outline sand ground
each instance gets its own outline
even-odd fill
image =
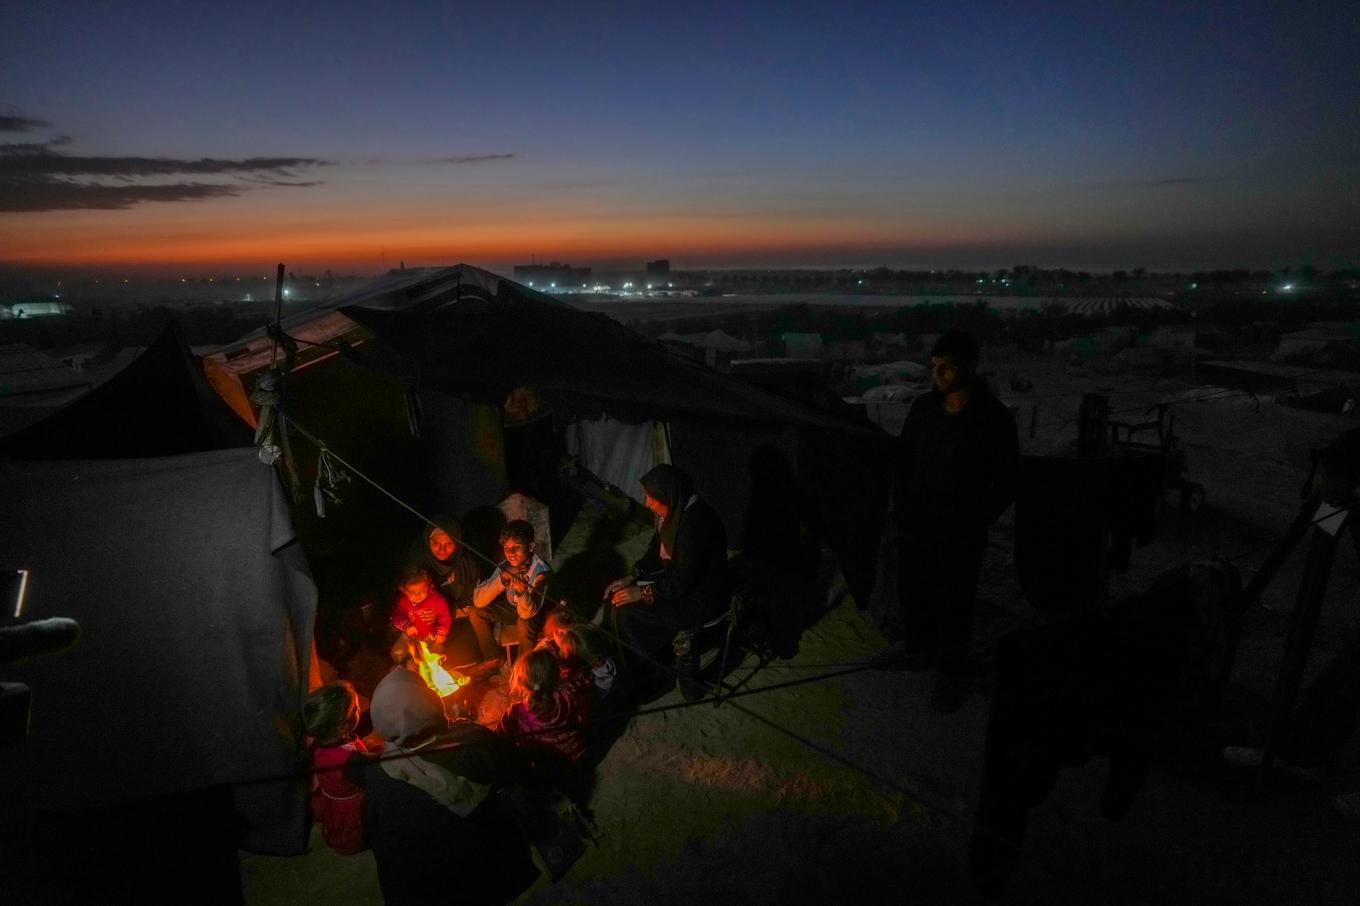
[[[945,717],[929,708],[932,680],[928,674],[871,670],[735,699],[637,717],[599,766],[592,808],[601,838],[556,885],[542,879],[521,897],[523,903],[958,903],[983,902],[963,872],[979,790],[989,695],[985,676],[959,712]],[[1124,819],[1110,822],[1098,815],[1107,762],[1101,757],[1062,772],[1053,794],[1033,811],[1016,873],[1001,903],[1360,903],[1360,823],[1335,814],[1328,802],[1340,791],[1360,789],[1360,761],[1354,739],[1337,769],[1315,781],[1286,777],[1262,786],[1228,769],[1190,772],[1158,764]],[[1112,580],[1111,595],[1129,594],[1184,560],[1234,555],[1246,581],[1298,508],[1309,446],[1320,446],[1354,421],[1233,397],[1178,406],[1176,426],[1187,451],[1190,477],[1206,486],[1206,507],[1193,517],[1180,514],[1169,497],[1159,537],[1134,553],[1131,571]],[[1012,355],[991,358],[998,378],[1020,370],[1036,384],[1028,394],[1007,394],[1020,410],[1022,447],[1031,453],[1057,449],[1076,435],[1072,420],[1081,392],[1111,390],[1117,408],[1137,409],[1169,395],[1197,392],[1193,381],[1069,369],[1054,360]],[[243,880],[249,904],[381,902],[372,856],[335,857],[314,833],[310,854],[291,858],[243,856]],[[1258,742],[1305,557],[1298,550],[1248,615],[1230,703],[1246,742]],[[890,645],[871,617],[884,601],[858,603],[846,595],[805,635],[797,658],[770,664],[749,679],[747,689],[760,689],[862,663]],[[991,640],[1041,619],[1019,592],[1011,559],[1012,523],[1009,513],[993,531],[981,585],[977,638]],[[1308,674],[1314,674],[1360,617],[1360,561],[1349,544],[1340,546]],[[1039,430],[1029,437],[1029,407],[1037,405]],[[740,682],[757,663],[752,657],[733,677]],[[457,853],[449,853],[449,872],[459,871]],[[653,705],[679,703],[673,691]]]

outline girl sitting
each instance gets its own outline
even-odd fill
[[[558,658],[545,648],[539,648],[517,659],[512,669],[509,686],[512,703],[503,716],[498,730],[513,737],[516,745],[530,753],[533,759],[551,770],[555,766],[577,765],[585,755],[585,749],[580,727],[583,722],[578,700],[561,683]]]
[[[372,759],[369,750],[355,732],[360,720],[359,700],[354,687],[345,680],[318,687],[304,702],[302,713],[306,732],[313,740],[311,755],[313,770],[311,800],[313,814],[327,844],[336,852],[344,855],[355,854],[366,848],[363,825],[364,787],[346,778],[344,767],[352,762],[362,762]]]

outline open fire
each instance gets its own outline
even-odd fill
[[[419,641],[417,648],[417,664],[420,677],[443,699],[455,693],[469,682],[470,678],[455,671],[451,672],[442,665],[443,656],[432,652],[424,641]]]

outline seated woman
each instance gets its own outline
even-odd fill
[[[436,590],[444,597],[453,611],[471,606],[473,591],[480,578],[477,565],[470,551],[462,542],[462,527],[456,519],[445,515],[437,515],[432,519],[433,525],[427,525],[413,546],[410,557],[410,564],[422,567],[432,579]]]
[[[374,727],[387,743],[383,761],[354,768],[366,788],[364,824],[377,865],[380,885],[385,903],[506,903],[534,881],[537,873],[523,839],[491,793],[498,787],[515,781],[518,764],[513,747],[484,727],[467,720],[448,722],[440,698],[413,671],[397,666],[377,686],[369,708]]]
[[[674,466],[662,463],[648,472],[640,481],[645,494],[644,506],[655,516],[657,530],[648,548],[636,565],[632,575],[611,581],[604,594],[613,606],[619,636],[626,649],[624,655],[632,673],[647,687],[666,679],[664,667],[673,657],[672,645],[677,633],[697,631],[703,623],[718,615],[728,606],[727,549],[725,528],[714,510],[694,493],[690,478]]]

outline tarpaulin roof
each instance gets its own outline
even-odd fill
[[[570,416],[594,418],[603,415],[630,422],[669,421],[678,464],[690,472],[701,490],[723,487],[726,475],[737,482],[728,493],[715,493],[725,520],[735,531],[747,502],[746,488],[740,487],[744,461],[734,447],[779,437],[791,459],[809,453],[807,472],[828,522],[828,540],[839,555],[856,594],[867,596],[874,570],[856,560],[875,553],[889,479],[885,466],[891,440],[878,429],[808,406],[708,368],[637,333],[603,314],[582,311],[530,288],[466,264],[437,270],[395,271],[352,294],[283,319],[282,332],[300,341],[297,370],[342,352],[341,342],[376,337],[351,355],[358,363],[398,375],[413,389],[439,391],[442,395],[501,406],[513,390],[529,387],[554,411]],[[262,330],[205,356],[208,365],[245,376],[271,363],[274,341]],[[804,437],[801,443],[786,431],[791,428]]]
[[[349,294],[282,318],[282,332],[300,341],[299,363],[334,354],[338,340],[355,344],[357,323],[398,353],[396,357],[364,349],[363,363],[397,373],[418,384],[499,405],[512,388],[531,387],[549,402],[576,413],[594,416],[604,413],[631,421],[672,418],[719,419],[859,432],[872,429],[809,408],[721,374],[673,352],[600,313],[585,312],[538,291],[468,264],[444,268],[396,270]],[[262,329],[205,355],[240,376],[269,365],[274,343]]]
[[[0,344],[0,397],[79,387],[87,387],[92,383],[89,377],[75,372],[60,361],[25,344]]]
[[[868,433],[866,428],[792,402],[716,372],[671,351],[603,314],[580,311],[535,291],[463,264],[418,280],[403,291],[405,298],[418,300],[401,307],[394,303],[404,295],[396,287],[379,287],[375,293],[359,293],[340,310],[398,352],[401,361],[386,363],[409,378],[451,392],[500,403],[513,388],[530,387],[551,404],[582,414],[606,413],[632,421],[660,418],[716,419]]]
[[[250,431],[213,390],[186,347],[177,328],[171,325],[135,360],[111,379],[44,419],[0,440],[0,456],[24,459],[117,459],[168,455],[250,445],[253,439]]]

